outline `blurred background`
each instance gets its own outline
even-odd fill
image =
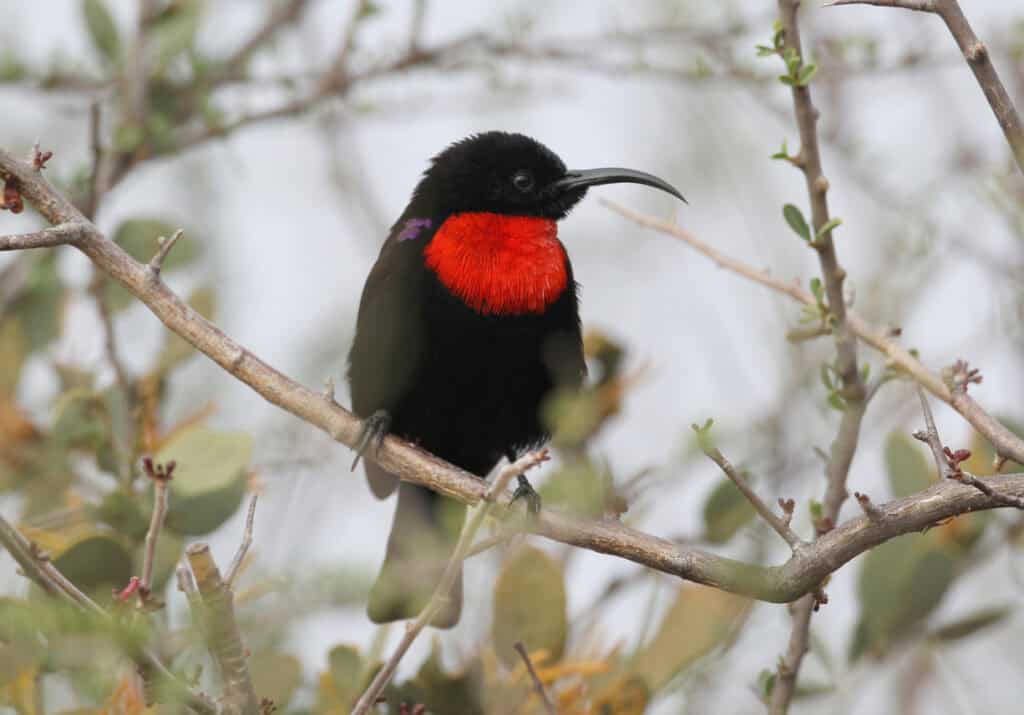
[[[94,220],[139,258],[151,256],[158,235],[186,229],[166,271],[168,284],[261,358],[309,387],[333,377],[347,406],[344,373],[362,284],[383,240],[431,156],[466,134],[495,128],[526,133],[549,145],[570,167],[627,166],[659,174],[683,190],[689,205],[638,187],[601,187],[560,225],[581,290],[584,328],[624,352],[622,404],[585,438],[587,475],[612,481],[630,504],[622,520],[647,532],[750,561],[782,564],[788,552],[696,447],[690,425],[714,418],[717,443],[767,500],[796,499],[795,529],[811,536],[809,502],[824,493],[822,460],[840,421],[819,374],[835,358],[832,340],[787,341],[802,316],[796,305],[715,266],[679,241],[638,227],[599,203],[601,197],[680,225],[726,253],[804,285],[819,272],[816,257],[782,220],[784,203],[809,211],[803,175],[771,154],[800,147],[780,58],[756,56],[755,44],[772,45],[774,2],[412,2],[260,2],[184,0],[154,3],[146,47],[135,46],[140,2],[33,3],[0,0],[0,146],[22,155],[36,140],[53,153],[46,175],[82,202],[89,202],[95,142],[112,154]],[[151,500],[131,461],[135,452],[175,458],[201,476],[172,488],[163,577],[189,542],[207,538],[223,567],[240,542],[246,491],[259,492],[253,547],[238,586],[243,633],[261,679],[287,712],[345,712],[347,688],[394,648],[404,629],[374,627],[364,615],[366,592],[383,552],[394,503],[374,500],[344,447],[267,403],[167,332],[145,307],[94,276],[85,256],[65,250],[0,254],[0,509],[95,587],[126,583],[136,564]],[[874,324],[894,326],[933,371],[967,358],[986,378],[971,392],[991,413],[1024,423],[1024,186],[989,107],[948,32],[936,17],[883,8],[806,6],[800,16],[805,58],[819,66],[812,87],[833,214],[844,221],[834,236],[855,310]],[[421,637],[397,673],[410,703],[480,702],[464,712],[529,712],[485,704],[500,689],[529,688],[495,650],[502,593],[514,592],[524,562],[547,574],[549,597],[536,607],[565,627],[543,637],[551,682],[569,712],[641,712],[643,705],[600,706],[601,693],[641,682],[648,713],[761,713],[766,676],[786,648],[791,622],[786,606],[749,602],[640,569],[626,562],[530,537],[492,549],[467,563],[467,603],[458,628]],[[811,646],[792,713],[1011,713],[1019,700],[1023,524],[1016,513],[992,512],[897,540],[841,568],[828,585],[829,604],[813,617]],[[909,433],[923,425],[913,385],[897,379],[884,386],[869,408],[848,485],[879,502],[918,491],[937,477]],[[119,672],[75,676],[82,664],[16,658],[9,644],[0,666],[10,708],[30,681],[46,712],[105,707],[124,694]],[[964,7],[1018,105],[1024,97],[1024,11],[1013,3],[975,0]],[[944,442],[976,451],[974,472],[986,473],[986,446],[951,409],[935,406]],[[169,585],[161,625],[173,634],[188,628],[186,600]],[[3,554],[0,586],[9,604],[30,591]],[[34,230],[41,220],[31,211],[0,214],[0,234]],[[531,478],[540,486],[570,471],[556,460]],[[144,66],[150,79],[142,102],[132,95],[133,72]],[[874,377],[887,369],[878,354],[861,346]],[[202,662],[202,648],[182,646],[178,663]],[[860,514],[850,499],[842,517]]]

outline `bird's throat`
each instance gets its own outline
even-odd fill
[[[481,212],[453,214],[442,224],[424,250],[426,264],[452,293],[474,310],[485,315],[541,314],[563,294],[568,284],[567,256],[557,237],[557,224],[549,219]]]

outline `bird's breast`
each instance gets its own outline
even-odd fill
[[[424,249],[426,265],[447,289],[476,312],[485,315],[541,314],[562,295],[569,283],[566,252],[557,237],[557,224],[553,220],[536,217],[514,216],[493,213],[475,212],[455,214],[446,219]]]

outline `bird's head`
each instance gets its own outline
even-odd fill
[[[435,157],[416,190],[413,204],[428,205],[445,213],[483,212],[523,216],[532,216],[554,220],[564,218],[591,186],[614,183],[638,183],[661,189],[685,201],[680,193],[664,180],[647,173],[623,168],[605,168],[585,170],[569,170],[557,155],[541,143],[522,134],[492,131],[471,136],[451,145]]]

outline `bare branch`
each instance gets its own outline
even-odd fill
[[[139,590],[143,603],[147,600],[151,592],[153,567],[155,560],[155,552],[158,538],[163,526],[168,506],[168,493],[169,483],[172,478],[175,465],[174,461],[169,462],[165,465],[154,464],[151,458],[147,457],[143,460],[144,469],[154,486],[154,506],[149,527],[145,538],[143,567]]]
[[[548,715],[557,715],[557,711],[555,705],[535,669],[527,651],[524,645],[521,641],[517,641],[513,647],[520,656],[524,663],[528,673],[533,683],[535,691],[542,702]]]
[[[439,583],[427,604],[414,622],[409,625],[405,634],[395,651],[364,692],[352,710],[352,715],[366,715],[374,705],[393,676],[398,665],[418,635],[444,605],[465,559],[472,548],[476,533],[500,496],[504,493],[511,479],[520,475],[549,459],[548,449],[528,453],[502,469],[484,493],[479,507],[475,510],[463,529],[453,553],[450,557]]]
[[[253,531],[255,514],[258,498],[258,494],[253,494],[248,508],[242,540],[240,545],[231,563],[225,580],[229,588],[233,588],[236,578],[240,572],[243,561],[253,541]]]
[[[969,458],[971,453],[967,450],[958,450],[954,452],[943,446],[924,392],[918,387],[918,392],[926,425],[926,432],[914,432],[914,437],[927,443],[931,451],[939,473],[945,479],[951,479],[971,486],[1002,505],[1024,510],[1024,499],[995,490],[984,480],[963,471],[959,464]]]
[[[835,0],[827,6],[838,6],[860,4],[900,8],[937,14],[944,22],[955,40],[974,75],[1002,129],[1020,170],[1024,173],[1024,125],[991,60],[989,51],[972,29],[957,0]]]
[[[757,512],[784,540],[795,551],[805,546],[805,542],[796,535],[789,526],[787,519],[779,517],[752,489],[744,478],[713,443],[707,435],[710,425],[710,421],[703,428],[695,424],[691,427],[697,435],[699,445],[704,454],[717,464],[720,468],[735,485]],[[791,519],[792,511],[787,514]]]
[[[84,230],[82,224],[64,223],[31,233],[0,236],[0,251],[6,251],[53,247],[63,245],[72,245],[83,238]]]
[[[198,543],[187,547],[186,557],[194,575],[203,606],[202,628],[208,649],[217,665],[224,685],[224,693],[221,699],[222,708],[225,713],[236,713],[240,715],[259,715],[260,708],[247,663],[247,652],[243,644],[234,613],[233,594],[228,584],[224,581],[206,543]]]

